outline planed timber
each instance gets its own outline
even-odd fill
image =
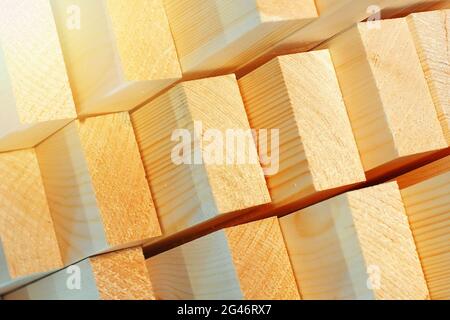
[[[233,72],[241,65],[252,59],[260,51],[272,46],[289,34],[299,29],[317,17],[317,12],[313,0],[250,0],[246,1],[224,0],[164,0],[183,72],[188,77],[203,77]]]
[[[281,227],[300,292],[304,300],[318,299],[331,300],[338,299],[397,299],[428,299],[428,291],[399,190],[398,185],[394,182],[347,193],[289,215],[280,219]]]
[[[279,157],[277,170],[271,170],[266,178],[272,200],[270,211],[276,213],[282,208],[290,205],[301,206],[307,197],[320,194],[319,198],[325,198],[338,189],[345,188],[366,180],[358,151],[329,52],[325,50],[277,57],[239,80],[240,87],[250,124],[253,130],[274,129],[279,130],[279,146],[271,144],[267,147],[262,143],[258,143],[259,155],[263,159]],[[260,209],[266,212],[267,208]]]
[[[450,181],[450,155],[444,158],[399,177],[397,180],[415,241],[430,294],[432,300],[450,300],[450,294]]]
[[[233,74],[219,77],[183,82],[143,107],[133,112],[131,117],[136,134],[148,180],[164,235],[169,235],[213,218],[269,203],[270,199],[262,168],[257,158],[256,150],[237,82]],[[242,139],[227,135],[230,131],[244,134]],[[244,147],[239,152],[236,141],[243,141]],[[229,141],[232,147],[227,147]],[[185,135],[180,138],[179,133]]]
[[[128,113],[120,113],[90,118],[73,122],[36,147],[36,151],[51,213],[53,218],[61,252],[65,265],[71,264],[94,254],[136,244],[160,235],[160,229],[135,137]]]
[[[235,299],[258,300],[294,300],[300,298],[277,218],[271,218],[219,231],[148,259],[147,265],[153,285],[155,296],[159,299],[198,299],[219,300]]]
[[[448,36],[450,25],[450,10],[444,10],[440,11],[435,11],[420,13],[414,13],[407,18],[408,23],[414,39],[415,43],[428,84],[447,143],[450,144],[450,49],[450,40]]]
[[[28,0],[19,1],[9,0],[3,0],[0,16],[0,152],[22,149],[31,148],[68,123],[76,116],[75,108],[55,25],[48,0]]]
[[[405,16],[412,12],[427,10],[433,10],[437,8],[448,8],[450,1],[446,0],[339,0],[316,0],[315,3],[319,14],[318,18],[296,31],[289,34],[271,46],[261,49],[253,56],[251,60],[240,66],[236,74],[240,77],[251,71],[275,57],[281,55],[309,51],[321,43],[346,30],[355,24],[365,20],[375,21],[379,18],[384,19],[400,16]]]
[[[166,14],[161,0],[136,0],[131,2],[127,0],[51,0],[71,83],[79,115],[89,115],[131,110],[169,86],[181,78],[181,71]]]
[[[0,170],[1,174],[0,185],[0,292],[6,288],[29,277],[58,269],[63,266],[52,219],[50,213],[36,155],[33,149],[0,153]]]
[[[399,167],[404,166],[431,152],[448,147],[444,137],[427,83],[406,20],[401,18],[380,21],[380,28],[373,28],[367,23],[361,23],[320,46],[330,50],[333,61],[363,165],[368,179],[385,175]]]
[[[3,296],[5,300],[154,300],[152,285],[145,265],[145,261],[141,248],[131,248],[86,259],[78,263],[57,272],[49,276]]]

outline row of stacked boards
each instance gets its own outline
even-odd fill
[[[450,56],[449,51],[450,1],[424,0],[84,0],[0,0],[0,294],[4,300],[25,299],[246,299],[250,300],[333,299],[450,299]]]

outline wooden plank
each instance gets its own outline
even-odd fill
[[[67,265],[95,254],[125,246],[129,246],[160,235],[160,229],[141,159],[128,113],[117,113],[73,122],[39,145],[36,149],[51,213],[55,224],[56,232],[64,262]]]
[[[296,1],[286,0],[253,0],[245,1],[223,0],[165,0],[166,8],[175,41],[183,72],[188,78],[209,76],[233,72],[240,65],[249,61],[260,51],[272,46],[287,35],[299,29],[317,17],[317,12],[313,0],[300,0]]]
[[[154,300],[152,285],[145,265],[145,261],[141,248],[133,248],[89,258],[20,289],[12,292],[4,296],[4,300]]]
[[[405,212],[397,184],[394,182],[347,193],[305,209],[281,219],[280,223],[301,295],[305,299],[428,299],[428,292],[412,235]]]
[[[47,272],[62,267],[62,261],[47,201],[36,155],[33,149],[24,150],[5,153],[0,153],[0,171],[2,175],[0,183],[0,289],[24,278],[35,274]]]
[[[275,57],[281,55],[309,51],[321,43],[350,28],[355,24],[368,19],[375,20],[379,17],[384,19],[401,16],[405,16],[412,12],[423,10],[432,10],[436,8],[448,7],[450,1],[446,0],[336,0],[315,0],[316,6],[319,13],[319,17],[300,29],[288,35],[271,46],[257,52],[250,61],[243,65],[239,66],[239,70],[236,71],[238,78],[246,74]],[[381,10],[381,14],[377,11],[377,9]]]
[[[450,47],[450,40],[448,36],[450,23],[450,9],[443,11],[434,11],[414,14],[410,15],[407,19],[409,26],[414,38],[416,46],[429,87],[447,143],[450,144],[450,52],[448,48]]]
[[[162,0],[136,0],[131,3],[126,0],[51,0],[71,83],[73,87],[78,114],[84,115],[131,110],[181,78],[181,73],[173,40],[163,5]]]
[[[267,300],[274,299],[300,299],[277,219],[269,219],[220,231],[168,251],[147,260],[147,265],[153,285],[155,294],[158,299],[218,299],[222,300],[231,299]]]
[[[361,23],[322,45],[330,50],[348,113],[366,174],[369,179],[387,174],[391,171],[412,162],[427,153],[448,147],[442,132],[435,109],[406,20],[401,19],[384,20],[380,22],[380,28],[373,28],[367,23]]]
[[[0,15],[0,106],[0,152],[34,147],[38,143],[71,121],[76,115],[75,108],[55,25],[50,6],[48,1],[27,0],[21,1],[3,0]]]
[[[239,84],[251,127],[256,130],[269,129],[279,130],[279,145],[265,147],[265,141],[259,144],[260,159],[272,158],[279,163],[270,165],[276,168],[266,178],[272,200],[270,208],[261,208],[262,213],[272,212],[277,215],[286,205],[301,206],[307,197],[320,193],[320,198],[326,198],[338,188],[345,188],[365,180],[365,176],[358,151],[329,52],[324,50],[278,57],[239,80]]]
[[[437,10],[448,9],[450,8],[450,1],[448,0],[436,1],[438,0],[426,0],[424,1],[415,1],[416,3],[411,4],[408,6],[397,8],[388,8],[382,11],[382,17],[387,18],[396,18],[405,17],[412,13],[424,12]]]
[[[132,119],[148,179],[164,234],[168,235],[224,214],[228,214],[271,202],[262,170],[256,155],[256,150],[237,82],[233,74],[219,77],[185,82],[175,87],[157,98],[147,105],[132,113]],[[243,133],[243,138],[236,140],[233,135],[227,135],[227,131],[233,133]],[[243,141],[244,147],[239,151],[235,141]]]
[[[427,283],[430,293],[431,299],[439,299],[446,300],[450,299],[450,201],[450,156],[442,159],[397,178],[398,183],[400,187],[403,200],[424,272]]]
[[[277,217],[266,219],[230,228],[224,230],[227,238],[228,244],[243,295],[245,300],[296,300],[300,299],[293,272]]]

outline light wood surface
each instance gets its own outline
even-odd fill
[[[293,272],[289,259],[280,226],[277,218],[271,218],[225,229],[225,232],[234,265],[239,281],[240,286],[244,299],[249,300],[296,300],[300,299]]]
[[[0,106],[0,152],[34,147],[38,143],[65,125],[76,116],[75,108],[57,33],[50,6],[48,0],[25,0],[21,1],[3,0],[0,15]]]
[[[317,17],[317,12],[313,0],[299,0],[295,1],[287,0],[249,0],[245,1],[225,0],[165,0],[167,12],[174,37],[183,72],[188,77],[211,76],[235,71],[237,67],[249,61],[260,51],[272,46],[289,34],[299,29]]]
[[[397,184],[394,182],[347,193],[302,210],[281,219],[281,226],[301,295],[305,299],[428,299],[428,291],[412,235],[405,212]]]
[[[325,50],[278,57],[239,80],[240,87],[250,124],[253,129],[278,129],[280,137],[279,150],[279,171],[266,177],[272,200],[271,211],[293,202],[299,202],[306,197],[319,192],[354,184],[366,180],[354,137],[329,52]],[[260,148],[260,157],[273,157],[277,150],[270,144],[265,153],[265,148]]]
[[[90,118],[72,123],[39,145],[36,149],[51,213],[54,221],[62,255],[66,265],[104,251],[141,242],[160,235],[159,225],[134,134],[127,112]]]
[[[393,167],[406,164],[422,154],[448,147],[446,143],[415,47],[406,19],[404,18],[380,21],[380,28],[374,28],[366,23],[361,23],[321,46],[330,50],[363,165],[369,177],[374,171],[378,175],[386,174]]]
[[[446,140],[448,145],[450,145],[450,53],[449,49],[450,45],[450,40],[448,36],[450,25],[450,10],[443,10],[412,14],[407,18],[416,46],[429,87]]]
[[[314,48],[323,42],[344,31],[356,24],[367,19],[375,22],[379,16],[382,20],[394,17],[403,17],[412,12],[426,10],[432,10],[436,8],[444,8],[450,6],[450,1],[446,0],[317,0],[315,1],[319,17],[315,19],[300,29],[287,35],[282,39],[268,47],[266,47],[256,53],[246,64],[239,66],[239,70],[236,72],[239,77],[246,74],[275,57],[281,55],[308,51]],[[380,15],[378,10],[382,10]]]
[[[4,296],[4,300],[154,300],[152,285],[145,265],[145,261],[142,252],[141,248],[131,248],[87,259],[18,290],[12,292]],[[77,285],[77,279],[78,275],[80,280],[79,287]]]
[[[51,0],[71,83],[79,115],[88,115],[131,110],[181,78],[181,71],[162,0],[135,0],[131,2],[126,0]]]
[[[5,153],[0,153],[0,170],[1,174],[0,191],[0,289],[11,281],[60,268],[63,265],[44,189],[36,155],[33,149],[24,150]]]
[[[159,299],[203,299],[214,300],[243,299],[256,300],[279,299],[299,299],[299,295],[279,225],[276,217],[225,230],[219,231],[148,259],[147,265],[154,288],[155,295]]]
[[[233,74],[213,78],[184,82],[157,98],[147,105],[132,113],[132,119],[150,187],[164,234],[169,235],[217,216],[269,203],[270,199],[262,169],[258,161],[250,163],[251,155],[257,153],[251,133],[243,151],[244,162],[239,163],[237,157],[229,157],[224,153],[223,162],[203,162],[206,146],[221,145],[213,136],[200,147],[199,138],[205,138],[204,133],[211,129],[223,137],[228,129],[246,130],[250,129],[237,82]],[[172,138],[176,129],[187,129],[192,141],[186,142],[179,148],[181,141]],[[174,151],[193,164],[182,163],[178,165],[172,158]],[[195,124],[201,122],[202,127],[201,133],[195,129]],[[197,157],[201,163],[195,161]]]
[[[397,179],[400,187],[403,200],[424,272],[431,298],[446,300],[450,299],[450,187],[450,156],[440,160],[406,174]]]

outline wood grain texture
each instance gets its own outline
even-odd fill
[[[131,3],[125,0],[51,0],[64,54],[79,114],[88,115],[119,111],[126,111],[134,108],[181,78],[181,73],[176,51],[162,0],[136,0]]]
[[[336,71],[365,171],[371,176],[371,171],[377,171],[380,176],[392,166],[404,163],[418,155],[447,147],[435,109],[406,20],[402,18],[380,21],[380,28],[373,28],[367,23],[362,23],[320,46],[330,49]]]
[[[281,219],[281,226],[301,295],[305,299],[428,299],[428,291],[397,184],[394,182],[347,193],[305,209]]]
[[[151,278],[156,299],[163,300],[243,300],[243,294],[240,288],[237,274],[233,264],[225,234],[223,231],[219,231],[185,244],[146,260],[148,270]]]
[[[266,177],[274,209],[298,201],[317,192],[324,191],[364,181],[365,177],[358,151],[329,52],[325,50],[279,57],[240,79],[239,83],[250,124],[253,129],[280,129],[279,162],[279,171]],[[264,153],[265,148],[259,148],[260,156],[269,157],[278,151],[271,144]]]
[[[142,253],[142,249],[138,248],[131,248],[87,259],[22,288],[12,292],[4,296],[4,300],[153,300],[152,285],[145,265],[145,261]],[[77,283],[75,279],[78,275],[80,278],[80,287],[75,286]]]
[[[232,258],[239,280],[241,290],[245,300],[296,300],[300,299],[293,272],[289,259],[280,226],[277,218],[270,218],[226,229],[225,230]]]
[[[291,32],[298,30],[317,16],[314,1],[310,0],[302,0],[296,1],[284,0],[280,1],[264,0],[235,1],[231,0],[165,0],[166,8],[183,71],[188,76],[208,76],[232,72],[240,65],[252,59],[254,55],[275,43]]]
[[[74,122],[39,145],[36,149],[51,212],[54,220],[63,257],[66,264],[73,263],[93,254],[123,246],[141,242],[160,235],[159,225],[134,134],[128,113],[109,114]]]
[[[89,259],[91,264],[99,293],[102,300],[153,300],[154,298],[151,281],[147,270],[145,261],[141,248],[135,248],[111,253],[95,257]]]
[[[381,18],[386,19],[394,17],[403,17],[412,12],[424,10],[432,10],[436,8],[445,8],[450,4],[449,0],[340,0],[316,0],[315,3],[320,16],[303,27],[286,35],[270,46],[263,48],[254,54],[252,58],[244,64],[240,66],[236,73],[239,78],[255,69],[261,65],[280,55],[303,52],[309,51],[323,42],[344,31],[356,24],[369,18],[372,20],[377,16],[373,9],[378,8],[381,10]],[[374,17],[371,16],[375,13]]]
[[[221,300],[233,299],[266,300],[299,299],[299,295],[277,218],[272,218],[216,232],[148,259],[147,265],[154,287],[157,299],[202,299]]]
[[[416,46],[429,87],[447,143],[450,144],[450,45],[450,38],[448,37],[450,26],[450,10],[444,10],[442,11],[435,11],[413,14],[407,18]]]
[[[308,50],[336,35],[355,24],[365,20],[376,21],[378,12],[381,19],[388,19],[396,17],[404,17],[412,12],[431,10],[436,6],[448,3],[448,0],[364,0],[360,1],[346,0],[316,0],[316,5],[320,15],[320,19],[303,29],[291,35],[280,43],[279,47],[296,47],[302,50]],[[379,8],[379,13],[376,8]]]
[[[0,288],[11,280],[49,271],[62,267],[62,262],[54,229],[35,152],[31,149],[0,154],[0,170],[2,174],[0,184]]]
[[[50,6],[48,1],[28,0],[20,1],[4,0],[2,4],[2,9],[0,13],[0,103],[2,107],[0,111],[0,151],[28,148],[32,147],[63,126],[76,116],[75,108],[57,33]]]
[[[401,189],[401,192],[406,211],[411,227],[427,283],[430,293],[431,299],[439,299],[446,300],[450,299],[450,187],[450,156],[440,160],[401,176],[397,180]]]
[[[270,199],[260,163],[245,161],[241,164],[234,158],[222,158],[223,162],[203,162],[206,145],[214,145],[214,139],[207,141],[200,148],[198,140],[210,129],[216,129],[219,134],[224,135],[228,129],[246,130],[250,129],[237,82],[233,75],[220,77],[184,82],[157,98],[147,105],[132,113],[132,119],[148,179],[164,234],[169,235],[217,216],[268,203]],[[172,138],[174,130],[188,130],[192,144],[187,142],[178,150],[180,141]],[[242,155],[246,159],[250,159],[250,154],[257,154],[251,134]],[[174,149],[184,158],[189,158],[191,164],[174,164],[172,157]],[[200,163],[193,162],[200,149]],[[195,124],[201,122],[201,132],[195,129]]]

